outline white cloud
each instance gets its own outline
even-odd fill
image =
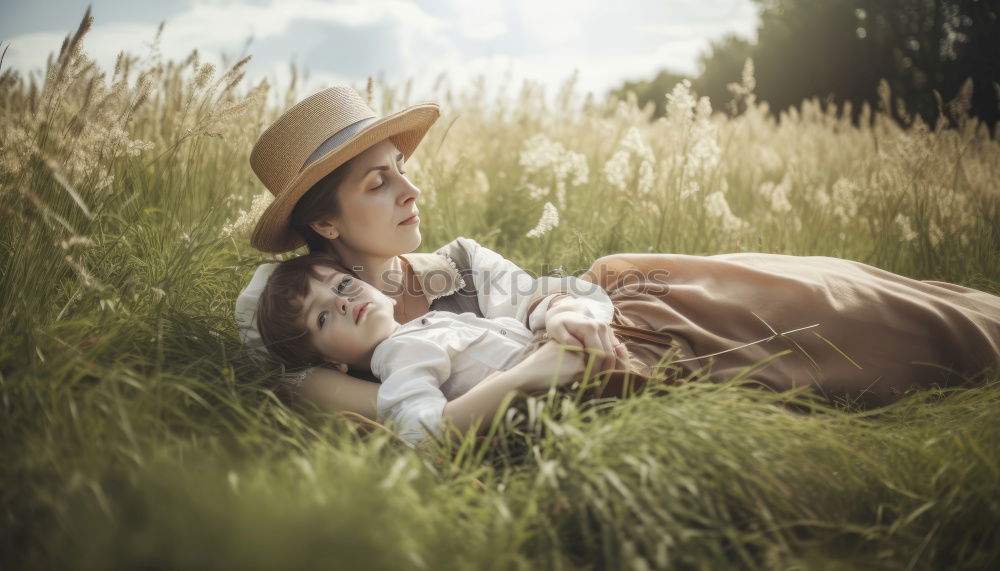
[[[414,0],[276,0],[254,5],[233,1],[197,0],[166,22],[160,48],[164,58],[180,60],[197,48],[205,58],[219,62],[219,54],[237,55],[251,35],[255,40],[248,51],[256,57],[247,71],[251,78],[269,77],[280,86],[288,84],[290,59],[307,57],[310,89],[338,81],[363,83],[365,76],[385,72],[387,80],[396,84],[413,77],[415,97],[427,93],[440,73],[447,73],[451,85],[460,89],[482,74],[495,87],[510,83],[516,90],[524,77],[544,84],[551,95],[578,68],[578,89],[602,93],[628,79],[650,77],[662,68],[695,74],[697,54],[728,31],[750,36],[757,24],[752,0],[722,0],[698,2],[643,0],[602,3],[592,0],[441,0],[436,6]],[[142,56],[156,32],[156,22],[96,22],[83,47],[106,69],[110,69],[121,49]],[[5,64],[21,70],[43,67],[48,53],[58,49],[64,34],[44,32],[14,37]]]
[[[457,17],[456,28],[464,37],[474,40],[484,41],[493,39],[503,35],[508,31],[504,18],[504,0],[451,0],[450,4]]]
[[[248,38],[259,40],[285,37],[294,22],[324,23],[355,28],[382,25],[392,27],[400,45],[399,55],[404,70],[410,67],[409,55],[427,47],[441,47],[440,34],[449,25],[427,14],[416,3],[405,0],[360,0],[332,3],[315,0],[273,0],[267,5],[251,5],[235,2],[198,0],[186,11],[166,21],[160,44],[160,51],[166,59],[182,60],[196,47],[206,58],[218,61],[221,53],[233,55],[241,51]],[[84,42],[84,49],[103,69],[110,69],[121,49],[136,55],[146,54],[156,33],[157,23],[115,22],[104,24],[97,21]],[[11,67],[24,71],[43,68],[48,54],[58,49],[64,34],[44,32],[12,37],[7,62]],[[317,39],[287,37],[287,51],[274,56],[281,62],[264,61],[251,68],[264,75],[268,70],[281,69],[278,79],[288,76],[287,66],[292,54],[307,51]],[[328,70],[313,69],[313,77],[338,77]],[[362,44],[357,50],[367,49]]]
[[[530,38],[544,46],[554,46],[583,39],[584,28],[588,19],[593,17],[595,10],[599,4],[596,0],[518,0],[517,5],[520,23]],[[607,38],[596,38],[597,43]]]

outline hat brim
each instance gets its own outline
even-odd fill
[[[295,205],[308,190],[335,169],[367,149],[389,138],[405,158],[409,158],[440,114],[438,104],[425,103],[412,106],[382,118],[368,125],[347,142],[325,154],[295,176],[285,189],[281,191],[266,209],[258,221],[251,236],[251,245],[262,252],[281,253],[291,251],[305,244],[303,238],[290,227],[290,217]]]

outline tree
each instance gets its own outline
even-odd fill
[[[677,83],[690,78],[684,75],[673,73],[662,69],[652,80],[642,80],[625,82],[621,87],[612,91],[611,95],[624,99],[630,90],[636,94],[639,107],[643,108],[649,102],[654,102],[654,112],[653,117],[659,117],[664,115],[666,102],[665,95],[671,91]]]
[[[974,85],[968,111],[994,129],[1000,115],[997,101],[1000,88],[1000,2],[992,0],[755,0],[760,16],[756,44],[732,35],[715,42],[700,59],[702,70],[692,84],[699,94],[710,96],[716,109],[725,109],[730,97],[725,86],[739,81],[744,59],[752,57],[756,66],[758,99],[768,102],[775,113],[814,97],[839,103],[851,102],[856,120],[863,102],[878,105],[878,85],[881,79],[887,79],[893,95],[892,114],[906,125],[914,114],[933,125],[942,111],[935,92],[944,100],[954,99],[968,78]],[[652,83],[633,82],[659,93],[645,93],[646,100],[658,101],[657,113],[662,113],[662,97],[668,90]]]
[[[700,95],[708,96],[716,110],[732,111],[725,105],[733,98],[727,87],[730,83],[739,82],[746,59],[752,57],[754,45],[750,41],[730,33],[719,40],[711,42],[709,49],[699,57],[701,73],[692,83],[693,90]]]

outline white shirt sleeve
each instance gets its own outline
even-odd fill
[[[451,375],[451,358],[446,348],[425,338],[407,335],[399,337],[390,337],[378,345],[372,359],[372,372],[382,381],[377,394],[376,410],[379,421],[391,420],[401,437],[412,443],[418,442],[424,438],[426,432],[435,435],[441,434],[444,407],[448,401],[439,387]]]
[[[605,290],[597,285],[572,276],[535,278],[529,273],[490,249],[469,238],[459,237],[458,242],[469,253],[471,276],[474,282],[480,308],[485,318],[512,317],[522,323],[530,326],[528,313],[533,303],[556,293],[568,293],[581,300],[589,300],[583,302],[595,318],[610,323],[613,312],[613,306]],[[551,299],[543,301],[546,309]],[[544,319],[544,310],[541,314]]]
[[[564,304],[576,306],[581,313],[604,323],[611,323],[613,317],[614,307],[610,299],[600,300],[595,297],[574,297],[570,294],[574,298],[561,300],[558,304],[561,308]],[[528,318],[528,326],[531,331],[536,332],[545,328],[545,315],[553,300],[561,294],[549,294],[539,302]]]

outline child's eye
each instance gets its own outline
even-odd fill
[[[337,285],[337,293],[342,295],[352,280],[352,278],[348,277],[343,280]]]
[[[318,316],[318,324],[321,329],[324,325],[328,317],[328,312],[326,311],[322,311]]]
[[[380,177],[381,178],[377,179],[378,184],[370,190],[377,190],[377,189],[382,187],[384,183],[384,180]]]

